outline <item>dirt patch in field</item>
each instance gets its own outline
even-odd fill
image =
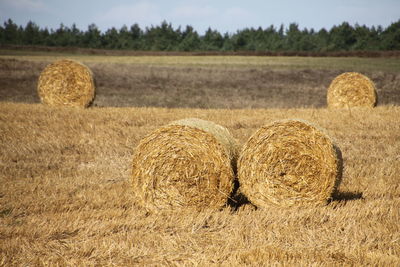
[[[202,108],[285,108],[308,107],[326,107],[326,90],[333,78],[347,70],[289,69],[272,69],[268,67],[243,68],[233,67],[179,67],[105,63],[92,63],[87,65],[92,69],[96,80],[97,90],[94,106],[129,107],[142,107],[146,106],[175,108],[179,107]],[[31,103],[40,102],[36,91],[37,79],[48,62],[36,62],[11,59],[0,59],[0,101],[7,101]],[[400,104],[400,74],[381,72],[364,73],[376,83],[378,91],[378,105]]]

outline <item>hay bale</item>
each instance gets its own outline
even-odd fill
[[[316,127],[306,122],[298,120],[282,120],[265,126],[256,131],[245,144],[238,161],[238,176],[241,192],[254,204],[260,207],[266,207],[271,204],[284,207],[321,204],[329,200],[339,184],[341,176],[341,159],[340,152],[335,146],[329,137]]]
[[[332,108],[355,107],[375,107],[377,99],[376,89],[374,83],[367,77],[359,73],[353,72],[346,72],[336,77],[331,83],[328,89],[327,98],[328,107]]]
[[[150,210],[190,207],[195,209],[214,208],[219,208],[226,204],[233,189],[234,179],[234,172],[231,163],[236,161],[237,153],[237,147],[236,142],[227,129],[212,122],[196,119],[187,119],[174,122],[156,130],[141,140],[134,152],[133,158],[132,179],[133,189],[139,203]]]
[[[64,59],[51,63],[44,69],[40,75],[38,83],[38,93],[42,103],[53,106],[63,106],[84,107],[88,107],[94,99],[95,93],[95,87],[92,73],[90,69],[81,63],[71,60]]]

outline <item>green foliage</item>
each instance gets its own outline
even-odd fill
[[[400,20],[395,23],[391,24],[387,29],[382,32],[382,45],[381,49],[384,50],[400,50]]]
[[[209,27],[202,38],[202,50],[209,51],[216,51],[221,50],[224,44],[224,39],[221,34],[217,31],[210,28]]]
[[[9,18],[0,29],[0,44],[9,45],[29,45],[62,46],[92,48],[164,51],[283,51],[304,52],[313,51],[317,52],[334,51],[359,51],[400,50],[400,20],[392,24],[385,29],[380,26],[370,28],[364,25],[357,25],[353,26],[346,22],[333,26],[330,30],[322,29],[316,32],[312,29],[301,29],[297,23],[292,23],[286,28],[282,24],[278,29],[272,25],[266,28],[248,28],[240,30],[233,34],[227,33],[222,34],[216,30],[209,28],[202,36],[189,25],[182,31],[180,26],[175,30],[171,24],[164,21],[159,25],[147,27],[143,31],[138,24],[134,24],[129,28],[124,25],[120,29],[112,28],[102,33],[95,24],[89,25],[86,31],[79,30],[74,23],[71,28],[60,23],[59,29],[54,30],[40,27],[30,20],[25,27],[17,25]]]
[[[181,40],[178,46],[178,50],[183,51],[195,51],[200,50],[201,45],[201,41],[199,36],[197,32],[190,26],[186,26],[186,30],[182,32]]]
[[[84,47],[93,48],[101,48],[101,33],[100,31],[95,24],[91,24],[88,26],[88,30],[83,34],[82,41],[82,43]]]
[[[24,44],[33,45],[37,45],[41,44],[41,40],[40,31],[39,27],[34,23],[30,21],[29,21],[26,26],[23,33],[22,37],[22,41]]]
[[[169,51],[176,50],[179,44],[181,34],[180,29],[174,30],[171,24],[169,24],[165,21],[163,21],[160,26],[151,26],[150,28],[146,28],[146,31],[144,35],[144,42],[145,50],[160,51]]]
[[[4,23],[4,29],[2,26],[1,31],[2,35],[1,36],[1,43],[8,44],[22,44],[21,31],[15,23],[10,19],[9,19],[5,22]]]

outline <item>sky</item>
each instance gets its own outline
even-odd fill
[[[16,24],[25,26],[28,21],[32,21],[42,28],[57,29],[61,23],[70,27],[74,22],[80,30],[86,30],[89,24],[95,23],[103,32],[112,27],[119,29],[124,25],[129,27],[136,22],[143,29],[152,25],[159,25],[165,20],[175,28],[190,25],[202,35],[209,27],[222,33],[234,33],[238,30],[252,27],[256,28],[261,27],[266,28],[273,24],[277,28],[283,23],[286,27],[291,23],[297,23],[301,29],[305,28],[317,30],[324,28],[328,30],[332,27],[346,21],[353,25],[357,23],[361,25],[386,27],[400,19],[400,0],[296,0],[198,0],[98,0],[0,0],[0,24],[11,18]]]

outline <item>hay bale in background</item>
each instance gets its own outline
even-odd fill
[[[133,189],[140,204],[150,210],[186,207],[190,207],[198,209],[211,208],[219,208],[226,204],[233,189],[234,175],[232,164],[237,156],[236,147],[236,142],[227,129],[212,122],[196,119],[187,119],[174,122],[156,130],[140,141],[134,152],[133,158],[132,179]]]
[[[341,156],[329,137],[316,127],[306,122],[295,120],[284,120],[275,122],[256,131],[245,144],[238,161],[238,176],[241,192],[254,204],[260,207],[264,207],[273,204],[284,207],[307,205],[314,205],[324,203],[330,198],[340,182],[341,174]]]
[[[76,61],[63,59],[50,64],[44,69],[40,75],[38,83],[38,92],[41,102],[53,106],[65,106],[84,107],[88,107],[94,99],[95,93],[95,87],[92,73],[88,67]]]
[[[374,83],[367,77],[359,73],[353,72],[346,72],[336,77],[331,83],[328,89],[327,98],[328,107],[334,108],[349,107],[375,107],[377,98],[376,89]]]

